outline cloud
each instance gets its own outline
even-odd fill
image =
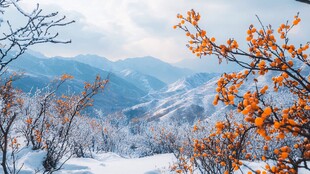
[[[68,0],[64,1],[46,0],[24,0],[22,5],[29,9],[38,1],[44,9],[60,11],[61,14],[67,14],[68,18],[78,20],[75,24],[62,28],[60,33],[63,38],[71,38],[73,43],[65,46],[61,45],[46,45],[35,48],[50,56],[58,55],[69,56],[88,53],[101,55],[114,60],[129,57],[151,55],[162,59],[169,62],[176,62],[182,59],[193,57],[185,47],[186,38],[181,30],[174,31],[171,27],[179,21],[175,17],[177,13],[184,13],[192,8],[198,11],[202,14],[202,26],[207,28],[207,33],[217,38],[219,42],[232,37],[238,39],[241,46],[246,46],[245,39],[246,31],[250,23],[259,25],[255,15],[259,15],[264,24],[272,24],[276,27],[288,19],[292,19],[297,12],[300,12],[302,19],[306,21],[310,16],[309,6],[297,2],[292,0],[236,0],[232,1],[218,0],[197,0],[193,1],[183,0],[158,0],[154,1],[148,0],[91,0]],[[297,42],[310,40],[309,35],[310,26],[309,22],[303,22],[301,28],[297,28],[292,35]]]

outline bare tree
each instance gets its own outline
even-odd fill
[[[13,6],[24,18],[19,20],[26,20],[26,25],[17,27],[13,27],[9,20],[5,21],[2,19],[3,23],[6,23],[9,29],[9,33],[3,33],[3,36],[0,37],[0,42],[2,46],[0,49],[0,72],[12,61],[16,59],[22,55],[30,46],[43,43],[62,43],[64,44],[72,42],[69,40],[64,41],[57,39],[59,34],[60,33],[52,33],[50,29],[60,26],[64,26],[74,22],[74,21],[65,22],[66,16],[59,17],[58,12],[51,13],[47,14],[43,14],[43,12],[38,3],[34,10],[30,13],[23,10],[18,4],[19,0],[0,0],[0,13],[4,14],[7,7]]]
[[[8,29],[3,35],[0,35],[0,73],[2,73],[7,65],[14,60],[18,58],[31,46],[43,43],[62,43],[64,44],[72,42],[68,40],[63,41],[58,39],[58,33],[51,32],[53,28],[67,25],[72,23],[75,21],[66,21],[66,16],[59,16],[58,12],[44,14],[42,9],[40,8],[39,4],[29,13],[23,10],[19,5],[19,0],[0,0],[0,27],[4,27]],[[0,84],[0,101],[1,105],[0,116],[0,148],[2,157],[1,164],[4,174],[13,173],[17,172],[14,170],[10,170],[7,160],[7,157],[9,142],[16,142],[10,135],[12,130],[11,129],[15,122],[18,116],[18,110],[23,104],[22,100],[18,98],[18,91],[12,87],[12,79],[4,79],[0,74],[0,79],[3,83]],[[21,16],[20,20],[27,21],[23,26],[13,26],[10,20],[7,20],[3,18],[8,8],[14,8]]]

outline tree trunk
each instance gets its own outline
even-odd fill
[[[7,134],[4,134],[4,138],[3,136],[4,140],[3,150],[2,153],[3,153],[2,156],[2,163],[1,163],[3,170],[4,174],[9,174],[6,163],[7,161],[7,144],[8,146]]]

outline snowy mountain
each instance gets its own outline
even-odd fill
[[[148,102],[142,103],[126,109],[121,112],[129,119],[136,118],[145,118],[149,120],[149,121],[162,119],[174,119],[186,122],[192,122],[198,118],[204,118],[208,116],[215,112],[216,108],[212,104],[213,98],[214,100],[216,82],[219,75],[217,74],[199,73],[180,80],[157,92],[152,93],[145,97]],[[222,107],[221,105],[216,107]]]
[[[28,54],[25,54],[17,61],[12,62],[9,67],[11,71],[20,71],[25,73],[23,78],[19,79],[15,83],[18,87],[25,91],[29,91],[37,88],[41,88],[45,86],[55,78],[60,76],[65,73],[69,74],[74,76],[74,80],[70,81],[60,89],[60,92],[64,92],[69,88],[73,92],[78,92],[82,91],[85,81],[92,82],[95,78],[98,73],[102,78],[106,78],[109,74],[110,81],[103,94],[98,94],[95,98],[95,108],[100,109],[107,113],[111,113],[124,108],[132,106],[141,102],[141,98],[148,93],[140,89],[136,87],[136,86],[112,73],[75,61],[68,59],[67,60],[55,58],[47,59],[40,59],[35,57]]]
[[[120,69],[116,67],[115,62],[111,61],[104,57],[101,57],[96,55],[92,55],[88,54],[89,55],[79,55],[68,59],[74,60],[82,63],[87,64],[94,67],[107,71],[112,72],[118,71]],[[58,57],[61,58],[63,57]]]
[[[97,56],[90,56],[91,61],[86,64],[69,59],[60,58],[42,59],[26,54],[17,61],[13,62],[10,67],[10,71],[22,71],[26,73],[23,78],[14,83],[25,91],[46,86],[52,79],[65,73],[73,75],[76,78],[61,89],[63,91],[70,89],[71,91],[78,92],[82,90],[84,81],[90,81],[95,78],[96,74],[100,74],[104,78],[110,73],[94,66],[101,67],[100,63],[119,68],[115,73],[111,73],[110,78],[110,82],[104,93],[99,95],[95,98],[95,107],[101,109],[107,114],[119,114],[123,115],[130,120],[134,118],[152,120],[157,120],[174,119],[186,122],[192,122],[196,119],[201,119],[226,112],[229,108],[220,105],[215,107],[212,104],[215,94],[216,83],[220,74],[214,73],[198,73],[188,76],[168,85],[153,76],[141,73],[141,71],[147,71],[142,68],[143,62],[146,62],[146,67],[151,66],[148,62],[153,62],[153,69],[149,67],[151,73],[158,66],[177,72],[181,69],[174,69],[173,66],[159,65],[166,64],[152,57],[131,59],[115,62],[110,61]],[[276,74],[266,74],[268,75],[259,77],[259,86],[269,84],[271,90],[273,85],[270,77]],[[252,80],[248,80],[240,91],[253,89],[255,85]],[[79,60],[87,61],[87,56],[77,56]],[[132,69],[119,69],[129,67],[142,70],[136,71]],[[184,76],[183,71],[179,71],[178,76]],[[139,62],[136,67],[133,67],[134,62]],[[93,66],[88,65],[93,64]]]
[[[149,92],[160,89],[166,86],[165,82],[166,83],[174,82],[180,78],[190,74],[189,70],[187,70],[180,68],[174,67],[167,63],[155,58],[149,57],[135,58],[131,58],[114,62],[102,57],[94,55],[80,55],[75,57],[71,58],[72,59],[92,66],[103,70],[112,72],[130,82],[135,85],[140,89],[148,93]],[[158,71],[158,67],[164,67],[166,74]]]
[[[217,86],[217,81],[220,75],[218,74],[199,73],[180,80],[159,91],[149,94],[143,98],[148,101],[123,110],[121,113],[130,119],[146,119],[150,121],[157,120],[177,120],[181,122],[192,122],[198,119],[204,119],[210,117],[213,119],[218,119],[215,117],[223,116],[231,110],[231,106],[226,106],[220,102],[217,106],[212,105],[216,93],[215,89]],[[258,77],[258,81],[257,85],[259,89],[267,84],[269,88],[268,95],[272,98],[266,98],[266,100],[276,103],[280,106],[284,106],[293,100],[282,101],[283,97],[288,98],[292,97],[285,91],[273,92],[273,83],[270,76],[277,76],[279,73],[268,73],[267,75]],[[256,89],[256,86],[252,79],[254,76],[250,75],[239,90],[241,94],[247,91]]]
[[[129,69],[126,69],[119,72],[117,72],[117,75],[122,78],[138,87],[140,89],[146,92],[152,92],[163,88],[167,85],[165,83],[152,76],[146,75],[140,73]]]
[[[153,100],[152,94],[156,94],[156,91],[160,90],[163,95],[179,88],[179,90],[188,90],[204,82],[207,77],[196,75],[195,82],[188,78],[183,79],[183,82],[179,81],[173,86],[167,87],[163,81],[159,80],[160,78],[168,82],[174,81],[192,73],[188,70],[174,67],[169,64],[152,57],[132,58],[115,62],[107,60],[108,59],[93,55],[82,55],[71,58],[56,57],[52,58],[38,58],[33,55],[39,55],[30,53],[31,54],[25,54],[17,61],[13,61],[10,65],[10,71],[19,71],[24,73],[24,77],[15,82],[15,84],[24,91],[33,91],[37,88],[43,88],[56,77],[58,77],[65,73],[75,76],[74,80],[69,82],[60,89],[60,93],[65,91],[69,88],[73,92],[80,92],[83,88],[83,81],[91,81],[98,73],[104,78],[110,74],[110,82],[104,93],[96,96],[96,100],[95,107],[98,109],[103,109],[105,113],[113,113],[138,104]]]
[[[168,84],[176,81],[180,79],[189,75],[193,74],[194,73],[190,70],[184,68],[180,68],[173,66],[168,63],[162,61],[153,57],[148,56],[146,57],[132,58],[128,58],[124,60],[120,60],[116,62],[115,62],[118,67],[122,69],[131,69],[146,75],[152,76]]]
[[[221,74],[213,73],[196,73],[196,74],[189,76],[186,77],[172,84],[170,84],[166,90],[166,92],[170,92],[185,91],[192,89],[204,84],[205,83],[214,77],[218,76]]]
[[[164,83],[169,84],[174,82],[189,75],[194,74],[191,70],[183,68],[179,68],[171,65],[158,59],[149,56],[145,57],[133,58],[129,58],[121,60],[114,62],[102,57],[94,55],[81,55],[71,58],[71,59],[87,64],[88,64],[94,67],[102,69],[106,71],[110,71],[116,74],[125,78],[125,79],[135,83],[139,88],[147,92],[159,89],[165,86]],[[131,71],[132,73],[127,74]],[[123,75],[127,75],[126,77]]]
[[[179,68],[171,65],[156,58],[148,56],[147,57],[129,58],[121,60],[114,62],[102,57],[97,56],[93,55],[81,55],[71,58],[72,59],[104,70],[113,72],[117,74],[118,73],[124,70],[130,70],[146,75],[151,76],[165,83],[169,84],[189,75],[193,74],[193,71],[183,68]]]

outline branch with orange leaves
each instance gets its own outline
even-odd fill
[[[301,159],[294,163],[292,161],[290,165],[297,166],[304,162],[303,168],[308,168],[305,162],[310,161],[310,104],[310,76],[309,72],[310,64],[308,49],[310,43],[302,44],[298,46],[290,43],[289,34],[295,26],[299,25],[301,20],[298,13],[294,18],[292,23],[281,24],[276,34],[270,24],[265,28],[259,17],[260,29],[256,29],[254,25],[250,25],[246,33],[247,35],[246,40],[249,47],[247,51],[239,47],[239,43],[234,39],[228,39],[225,44],[220,44],[216,43],[216,39],[207,35],[207,31],[200,28],[199,23],[201,17],[199,13],[192,10],[187,12],[187,16],[178,15],[177,17],[181,20],[179,24],[174,26],[174,28],[179,28],[186,32],[186,36],[190,37],[188,47],[192,53],[199,57],[210,55],[216,55],[220,63],[224,60],[236,63],[246,70],[238,73],[223,74],[218,81],[216,90],[218,93],[213,102],[215,105],[220,101],[235,107],[237,111],[241,113],[246,121],[255,127],[256,133],[263,137],[266,142],[274,141],[274,137],[284,141],[290,135],[300,138],[304,138],[298,147],[304,152],[294,157],[292,153],[288,152],[284,155],[276,155],[276,160],[280,163],[284,160],[292,158],[297,158]],[[274,76],[269,79],[273,81],[274,86],[273,91],[276,92],[281,89],[292,95],[292,103],[288,106],[280,106],[266,101],[265,98],[271,92],[268,85],[262,86],[258,86],[258,77],[273,73]],[[240,93],[240,89],[246,80],[252,79],[255,87],[254,90]],[[289,165],[284,165],[281,169],[278,165],[277,172],[298,172],[298,168],[294,168],[290,171]],[[245,57],[249,60],[242,60],[238,57]]]
[[[33,151],[34,150],[40,149],[43,147],[44,143],[45,136],[45,132],[47,132],[50,126],[50,124],[48,120],[49,111],[50,107],[52,107],[53,100],[56,94],[56,93],[59,89],[66,81],[74,78],[74,77],[68,74],[63,74],[63,75],[54,81],[53,83],[46,87],[47,92],[43,93],[44,90],[40,90],[36,91],[34,95],[31,99],[35,100],[31,102],[28,102],[29,104],[25,109],[26,124],[22,129],[23,134],[25,137],[27,141],[27,146],[31,143]],[[34,109],[38,107],[40,108],[36,109]]]
[[[221,63],[224,59],[231,62],[235,62],[242,67],[254,71],[258,71],[258,73],[262,75],[270,71],[276,71],[285,73],[285,78],[286,75],[292,79],[309,92],[310,92],[310,84],[309,80],[300,74],[301,68],[295,65],[292,59],[296,59],[308,66],[310,66],[309,56],[306,52],[309,48],[309,42],[303,45],[302,44],[298,47],[291,44],[289,46],[289,40],[288,35],[292,28],[299,24],[300,20],[298,13],[291,25],[282,23],[278,29],[280,40],[283,44],[281,45],[276,39],[274,31],[270,25],[266,27],[261,22],[261,30],[257,30],[252,24],[247,32],[248,35],[246,39],[248,42],[249,50],[247,51],[241,49],[238,42],[234,39],[228,39],[226,44],[217,44],[215,38],[207,35],[207,31],[200,28],[199,23],[201,17],[199,13],[196,13],[194,10],[188,11],[186,18],[179,14],[177,17],[181,20],[179,24],[174,26],[174,28],[179,28],[183,30],[190,39],[187,45],[190,51],[200,57],[208,55],[216,55]],[[237,58],[237,56],[249,57],[249,61],[243,61]],[[190,31],[189,26],[195,31]]]
[[[77,116],[81,116],[81,112],[86,108],[93,105],[93,98],[96,94],[104,89],[109,80],[110,79],[103,79],[98,75],[93,83],[85,83],[84,88],[80,95],[75,95],[69,96],[63,95],[56,100],[55,111],[56,109],[56,116],[53,118],[56,120],[51,121],[51,124],[57,124],[52,126],[56,129],[55,135],[46,141],[47,156],[43,163],[46,172],[53,172],[61,169],[64,163],[59,165],[60,160],[64,157],[64,155],[68,153],[68,149],[70,149],[72,145],[70,144],[71,132],[73,126],[74,126],[73,122]],[[60,122],[61,126],[57,126]]]
[[[224,121],[217,122],[213,129],[203,138],[194,138],[192,146],[192,152],[188,154],[184,154],[184,148],[181,148],[180,151],[181,155],[179,156],[178,161],[171,169],[178,173],[196,173],[197,169],[201,173],[213,174],[214,173],[220,173],[229,174],[239,170],[243,164],[242,160],[249,159],[253,157],[247,154],[251,153],[249,144],[251,131],[255,128],[249,124],[234,122],[232,113],[226,116],[226,120]],[[193,130],[193,134],[198,134],[203,131],[205,127],[198,124],[194,126]]]

